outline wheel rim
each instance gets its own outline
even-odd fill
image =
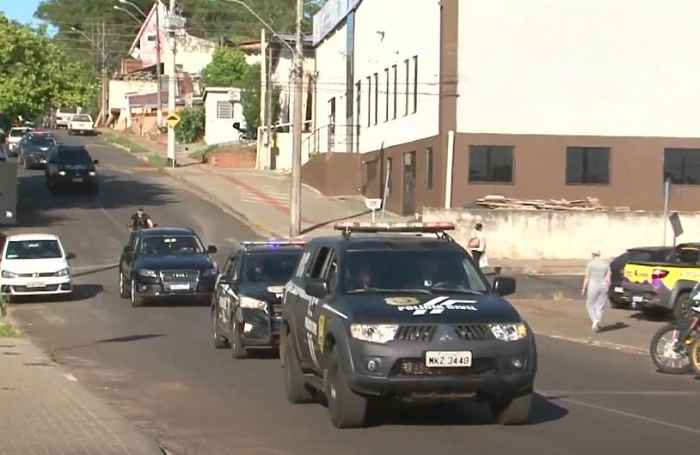
[[[135,282],[133,279],[131,283],[131,288],[130,292],[132,304],[133,303],[135,302]]]
[[[124,289],[124,278],[122,273],[120,271],[119,278],[119,289],[120,295],[122,295],[123,297]]]
[[[682,368],[690,362],[689,358],[681,352],[676,352],[675,348],[677,344],[680,331],[676,329],[664,333],[659,339],[656,346],[656,354],[659,361],[664,365],[671,368],[678,369]]]
[[[215,340],[218,340],[218,315],[216,311],[217,310],[212,310],[213,330],[213,335]]]
[[[690,355],[690,360],[692,363],[694,367],[695,371],[696,371],[700,372],[700,341],[696,340],[693,344],[692,349]]]
[[[231,342],[232,346],[234,349],[238,349],[239,347],[238,331],[238,327],[236,323],[232,323],[232,338]]]
[[[688,299],[683,302],[682,301],[681,310],[681,316],[685,319],[690,319],[693,317],[692,302],[690,299]]]

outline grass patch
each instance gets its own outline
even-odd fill
[[[151,154],[147,156],[150,163],[159,168],[161,168],[166,167],[167,163],[167,158],[157,154]]]
[[[105,137],[107,141],[113,144],[118,145],[127,149],[132,153],[137,154],[145,154],[150,152],[149,150],[142,146],[121,135],[111,134],[107,133]]]
[[[207,147],[196,150],[192,152],[188,155],[190,158],[199,162],[204,162],[207,157],[212,154],[216,152],[220,147],[215,145],[212,145]]]
[[[0,324],[0,338],[24,338],[24,334],[17,329],[13,325],[7,324]]]

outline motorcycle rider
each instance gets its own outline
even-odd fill
[[[144,228],[153,228],[154,224],[152,220],[148,214],[144,211],[143,207],[139,207],[136,213],[130,217],[129,228],[133,231]]]

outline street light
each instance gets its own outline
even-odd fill
[[[121,11],[126,13],[134,19],[137,23],[141,24],[143,22],[142,21],[138,19],[135,15],[128,10],[124,8],[114,5],[113,8],[115,10]]]
[[[118,0],[118,2],[122,4],[126,4],[131,6],[137,10],[143,17],[143,18],[147,18],[147,15],[135,4],[127,0]]]
[[[257,14],[254,10],[241,0],[225,0],[227,1],[242,6],[270,31],[273,35],[292,51],[294,58],[295,90],[294,97],[292,166],[290,196],[290,237],[298,237],[301,233],[301,173],[302,159],[301,155],[302,139],[302,110],[303,88],[303,61],[302,24],[304,5],[304,0],[297,0],[296,25],[296,48],[291,47],[288,42],[280,37],[270,25]]]

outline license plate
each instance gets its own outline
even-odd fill
[[[615,287],[614,291],[617,293],[623,293],[624,291],[623,287]]]
[[[169,287],[173,290],[188,290],[190,289],[190,285],[185,283],[186,284],[173,284]]]
[[[78,183],[83,182],[83,178],[73,178],[73,182]]]
[[[27,284],[27,288],[35,289],[40,288],[45,288],[46,286],[46,284],[42,282],[31,282]]]
[[[472,363],[472,351],[428,351],[426,354],[426,367],[471,367]]]
[[[643,297],[641,296],[633,296],[632,299],[633,302],[637,302],[638,303],[643,301]]]

